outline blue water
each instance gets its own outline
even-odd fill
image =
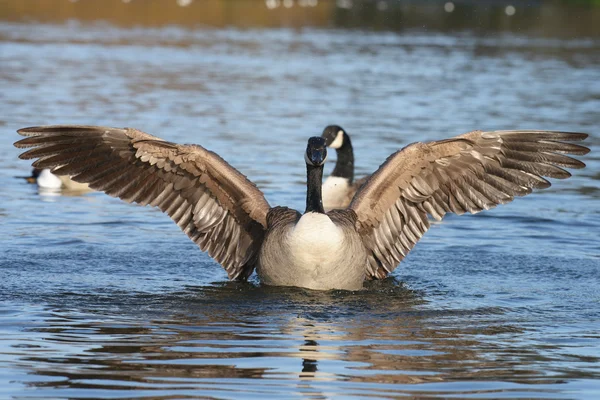
[[[59,398],[308,397],[313,398],[418,396],[476,398],[600,398],[600,183],[600,43],[596,38],[550,39],[510,34],[447,33],[415,31],[395,33],[320,29],[152,28],[118,28],[108,24],[37,24],[0,22],[0,312],[0,398]],[[326,124],[339,123],[351,134],[356,151],[358,176],[374,171],[389,154],[410,142],[445,138],[473,130],[529,128],[581,131],[592,134],[586,170],[573,171],[574,177],[511,204],[474,216],[451,216],[433,226],[389,280],[371,283],[364,292],[315,292],[299,289],[262,287],[254,277],[248,284],[227,282],[225,271],[200,250],[165,216],[153,209],[129,205],[100,193],[75,196],[46,195],[17,177],[29,174],[29,163],[18,160],[16,128],[60,123],[132,126],[172,141],[200,144],[218,153],[260,186],[270,203],[303,208],[305,171],[302,156],[307,136],[318,135]]]

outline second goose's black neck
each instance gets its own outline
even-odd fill
[[[349,136],[344,132],[342,146],[336,150],[337,155],[337,159],[334,170],[331,175],[332,176],[345,178],[349,180],[349,183],[352,183],[354,178],[354,161],[353,150]]]
[[[307,164],[307,189],[306,208],[305,213],[312,212],[325,213],[322,202],[322,183],[323,167],[322,165],[318,166]]]

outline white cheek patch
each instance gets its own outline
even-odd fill
[[[339,149],[343,144],[343,137],[344,133],[341,129],[340,132],[339,130],[335,139],[330,145],[329,147],[335,149]]]
[[[316,166],[315,165],[309,158],[306,152],[305,151],[304,160],[305,158],[305,163],[312,166]],[[328,158],[328,154],[326,154],[325,158],[322,163],[318,165],[323,165],[327,159]]]
[[[306,165],[310,165],[312,166],[313,164],[311,160],[309,158],[306,152],[305,153],[304,157]]]

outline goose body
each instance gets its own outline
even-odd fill
[[[341,209],[348,207],[357,191],[366,181],[369,177],[364,177],[356,181],[354,179],[354,158],[353,149],[350,138],[346,131],[341,127],[337,125],[329,125],[323,131],[322,136],[326,141],[326,145],[331,148],[336,150],[337,156],[336,164],[330,176],[326,178],[323,187],[323,203],[326,210]]]
[[[347,208],[325,212],[323,203],[322,167],[327,156],[326,138],[310,137],[304,157],[307,170],[306,208],[304,214],[286,207],[271,207],[255,185],[216,154],[196,145],[178,145],[134,129],[63,125],[26,128],[17,131],[26,138],[14,143],[17,148],[30,148],[19,156],[24,159],[37,159],[32,165],[37,168],[50,168],[54,174],[71,176],[73,180],[129,202],[155,206],[170,216],[185,233],[225,269],[230,279],[244,280],[256,269],[261,282],[269,285],[296,286],[319,290],[338,289],[356,290],[362,287],[364,280],[385,278],[395,269],[429,227],[428,215],[438,220],[448,213],[475,213],[491,208],[550,185],[544,176],[563,179],[571,175],[561,167],[583,168],[585,164],[565,154],[585,155],[590,149],[571,142],[585,139],[587,134],[546,131],[474,131],[449,139],[425,143],[414,143],[391,155],[358,190]]]
[[[261,250],[257,272],[262,282],[269,285],[298,286],[317,290],[338,289],[357,290],[362,288],[366,273],[367,251],[355,228],[356,217],[353,212],[346,210],[337,212],[323,213],[308,212],[303,215],[294,210],[279,207],[270,211],[268,218],[271,223]]]

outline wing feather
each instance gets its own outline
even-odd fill
[[[490,132],[474,131],[450,139],[426,143],[414,143],[394,154],[372,175],[356,194],[350,206],[357,214],[357,228],[362,235],[369,252],[368,277],[376,279],[386,277],[409,252],[429,227],[428,215],[440,221],[446,213],[464,214],[480,212],[512,201],[515,197],[529,194],[534,189],[546,188],[551,185],[544,177],[564,179],[572,175],[562,168],[583,168],[586,164],[566,154],[584,155],[589,152],[589,148],[569,142],[584,140],[588,135],[582,133],[526,130],[520,131],[494,131]]]
[[[19,156],[23,159],[36,159],[32,165],[41,168],[51,168],[56,175],[69,175],[75,181],[89,184],[91,188],[101,191],[130,203],[155,206],[170,216],[193,241],[224,267],[231,279],[244,279],[252,273],[256,256],[266,228],[266,216],[270,207],[257,187],[217,155],[200,146],[174,144],[132,128],[121,129],[92,126],[65,125],[25,128],[18,131],[25,138],[15,143],[16,148],[30,149]]]

